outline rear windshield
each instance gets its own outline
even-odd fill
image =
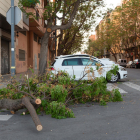
[[[51,65],[51,66],[55,66],[54,65],[56,61],[55,59]]]

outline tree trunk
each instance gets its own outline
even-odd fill
[[[49,37],[50,33],[46,31],[46,32],[42,40],[41,45],[40,53],[39,68],[39,74],[43,75],[44,74],[47,67],[47,58],[48,54],[47,56],[48,49],[48,45]]]
[[[1,99],[0,102],[0,109],[8,109],[8,110],[16,112],[17,110],[25,108],[25,107],[22,103],[22,99],[13,100],[11,99]]]
[[[36,100],[32,99],[28,98],[29,97],[25,97],[21,99],[11,100],[13,99],[1,99],[0,102],[0,109],[6,109],[10,110],[12,114],[13,114],[20,109],[22,109],[26,107],[30,113],[31,116],[36,126],[38,131],[41,131],[42,130],[42,126],[38,117],[34,108],[39,107],[40,103],[41,105],[41,100],[39,99],[34,99]]]
[[[26,107],[30,113],[31,116],[35,124],[37,130],[39,131],[43,130],[41,129],[43,128],[39,119],[33,106],[30,102],[30,99],[28,97],[24,97],[22,100],[22,102]]]
[[[113,54],[114,57],[116,62],[117,62],[117,58],[115,54]]]

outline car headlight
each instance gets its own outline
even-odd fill
[[[120,71],[125,71],[127,70],[123,67],[119,68],[122,70]]]

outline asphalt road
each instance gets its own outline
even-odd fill
[[[0,120],[0,140],[58,140],[140,140],[140,69],[128,69],[128,79],[120,80],[117,84],[113,85],[115,89],[116,88],[120,88],[122,90],[123,102],[110,103],[106,106],[101,106],[97,103],[77,104],[70,107],[74,113],[76,118],[70,118],[58,120],[53,118],[49,115],[39,116],[43,126],[43,130],[38,133],[31,118],[29,114],[24,116],[20,115],[22,110],[16,113],[18,114],[13,115],[9,120],[5,121]],[[8,116],[7,114],[11,115],[9,111],[5,111],[0,113],[0,115],[3,115],[4,117]]]
[[[131,80],[129,81],[134,80],[140,80],[140,67],[139,69],[131,68],[126,68],[126,69],[128,73],[128,78],[121,81],[124,81]]]

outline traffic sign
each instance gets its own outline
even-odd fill
[[[22,13],[20,9],[16,6],[14,7],[15,9],[15,25],[17,25],[20,21],[22,18]],[[7,22],[11,25],[11,9],[10,7],[6,14],[6,18]]]

